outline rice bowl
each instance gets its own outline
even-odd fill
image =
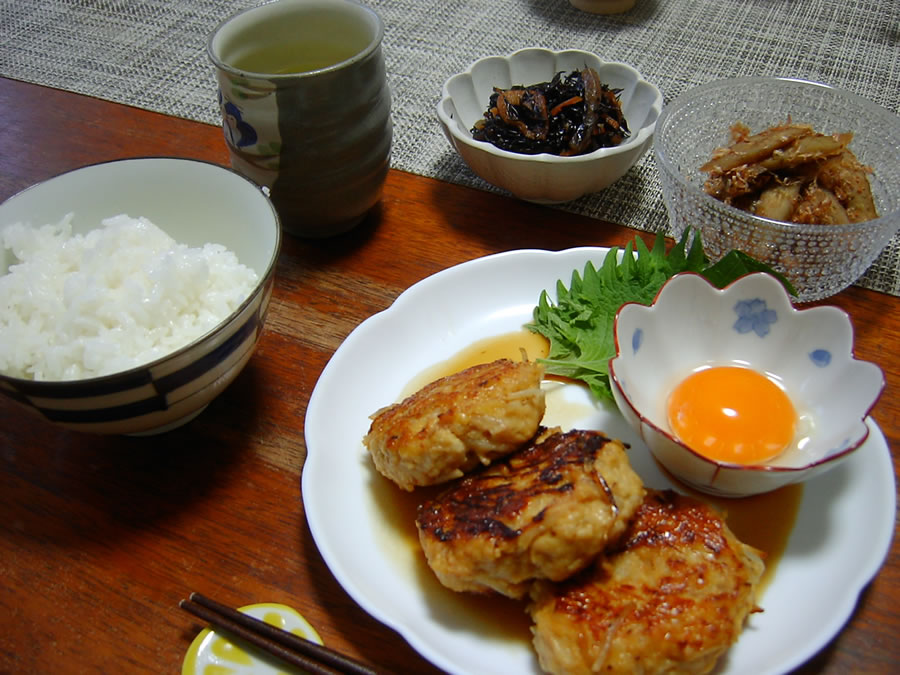
[[[33,254],[66,256],[59,245],[77,249],[87,240],[102,239],[95,231],[107,217],[125,233],[150,232],[160,255],[153,267],[142,243],[107,242],[86,255],[65,284],[62,298],[51,312],[45,298],[15,319],[5,292],[0,328],[14,322],[18,332],[13,340],[0,332],[0,392],[65,427],[97,433],[156,433],[177,427],[196,416],[233,381],[252,355],[264,325],[281,241],[280,223],[271,202],[261,188],[231,170],[207,162],[169,158],[139,158],[83,167],[36,185],[0,203],[0,230],[4,244],[0,249],[0,286],[16,276],[29,244]],[[20,349],[19,340],[51,361],[26,372],[10,365],[9,348]],[[141,325],[155,335],[138,356],[125,354]],[[58,238],[53,246],[33,241],[43,226],[47,238]],[[167,233],[154,232],[149,224],[159,224]],[[35,335],[46,342],[36,348]],[[33,292],[27,283],[18,291]]]

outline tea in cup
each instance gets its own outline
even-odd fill
[[[384,27],[376,12],[353,0],[277,0],[239,13],[219,24],[208,42],[208,53],[217,70],[219,105],[222,113],[225,138],[233,168],[260,185],[267,187],[285,231],[305,237],[324,237],[344,232],[357,225],[380,199],[389,166],[392,137],[391,102],[381,45]]]

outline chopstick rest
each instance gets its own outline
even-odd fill
[[[254,646],[264,652],[286,663],[316,675],[334,675],[342,673],[350,675],[377,675],[377,671],[340,653],[243,613],[197,593],[192,593],[188,600],[179,601],[179,607],[208,622],[215,628],[232,635]]]

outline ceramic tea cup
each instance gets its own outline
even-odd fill
[[[353,0],[277,0],[239,13],[221,22],[209,39],[208,52],[217,72],[224,133],[233,168],[260,185],[268,187],[285,231],[304,237],[328,237],[355,227],[379,200],[389,165],[392,136],[391,103],[381,46],[384,28],[377,13]]]
[[[583,11],[598,14],[615,14],[627,12],[633,8],[636,0],[570,0],[570,3],[575,7]]]

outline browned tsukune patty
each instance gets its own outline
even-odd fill
[[[705,673],[712,670],[720,656],[737,640],[748,614],[756,608],[756,588],[765,567],[756,550],[739,542],[715,510],[698,500],[671,492],[650,491],[619,544],[574,578],[558,584],[537,581],[532,587],[529,611],[533,620],[534,644],[543,669],[551,673]]]
[[[545,411],[545,396],[540,387],[544,368],[535,362],[501,359],[490,363],[477,365],[429,384],[403,401],[376,412],[364,441],[379,472],[406,490],[448,481],[479,465],[515,450],[534,436]]]
[[[444,585],[456,591],[497,592],[516,598],[526,594],[529,582],[535,578],[564,579],[588,564],[607,544],[623,533],[628,521],[645,495],[642,481],[632,469],[622,444],[594,431],[575,431],[554,434],[462,479],[434,499],[419,506],[417,521],[420,541],[430,567]]]

